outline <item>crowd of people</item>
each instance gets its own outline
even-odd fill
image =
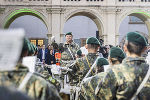
[[[13,95],[17,98],[11,97],[15,100],[20,100],[18,95],[22,96],[22,99],[25,98],[25,100],[62,100],[60,99],[67,100],[148,100],[150,91],[150,69],[149,65],[150,61],[150,54],[150,48],[147,39],[141,35],[137,32],[131,32],[127,33],[125,42],[123,47],[108,45],[103,45],[97,38],[93,37],[89,37],[86,41],[86,45],[80,48],[73,40],[72,31],[65,34],[66,41],[63,45],[62,43],[58,44],[54,42],[46,47],[44,45],[36,47],[35,45],[31,43],[28,39],[24,37],[23,41],[23,45],[20,56],[19,60],[16,64],[15,69],[7,71],[0,71],[0,88],[7,92],[8,97],[13,96]],[[37,56],[37,62],[42,62],[35,65],[35,72],[31,73],[29,69],[23,63],[23,59],[29,56]],[[63,83],[66,77],[68,77],[67,83],[70,85],[70,93],[66,99],[62,93],[61,88],[64,88]],[[59,77],[62,81],[61,81],[55,77],[51,70],[53,64],[61,68],[61,74]],[[4,96],[3,91],[0,91],[0,97],[5,98],[4,100],[9,100],[12,98],[7,98]],[[13,92],[15,88],[17,91]]]
[[[39,47],[38,50],[37,58],[39,58],[41,62],[42,62],[49,65],[53,64],[57,64],[56,63],[55,55],[56,51],[53,46],[54,45],[48,45],[46,49],[45,45],[40,45],[42,46],[37,46]]]

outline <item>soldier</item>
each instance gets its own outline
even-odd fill
[[[99,87],[96,88],[95,92],[96,96],[102,100],[115,100],[113,99],[122,100],[128,100],[132,99],[133,100],[136,96],[138,100],[147,100],[149,99],[150,89],[150,83],[149,72],[150,74],[149,66],[141,55],[146,49],[147,43],[144,37],[137,32],[131,32],[126,35],[126,41],[124,46],[124,50],[126,53],[127,57],[123,60],[122,64],[114,66],[109,70],[104,78],[100,83]],[[148,78],[148,82],[147,80]]]
[[[108,58],[109,63],[112,67],[112,65],[116,65],[122,63],[122,61],[125,57],[125,55],[124,50],[123,52],[120,48],[116,47],[112,47],[110,50]],[[107,70],[109,67],[110,66],[105,66],[105,67],[104,71],[108,71]]]
[[[119,48],[117,47],[113,47],[111,48],[109,53],[110,53],[108,58],[110,65],[114,65],[122,63],[122,61],[125,57],[125,53]]]
[[[73,69],[73,72],[69,73],[76,77],[73,78],[77,78],[74,80],[80,83],[79,81],[83,81],[82,80],[85,76],[87,73],[91,68],[93,64],[96,60],[98,56],[97,51],[98,50],[100,46],[100,42],[95,37],[91,37],[87,39],[86,43],[88,51],[88,54],[81,58],[77,59],[75,64],[72,69]],[[95,74],[95,70],[91,70],[93,71],[88,75],[91,76]]]
[[[64,50],[61,55],[61,59],[60,63],[61,65],[59,66],[63,67],[67,65],[69,63],[70,65],[69,61],[74,60],[75,60],[75,55],[77,50],[79,50],[79,46],[74,42],[73,42],[72,38],[73,40],[73,36],[71,32],[67,32],[69,33],[66,33],[65,37],[66,39],[66,43],[64,45]]]
[[[71,72],[69,72],[69,74],[71,77],[71,85],[72,85],[75,84],[73,85],[77,84],[76,88],[80,88],[79,87],[81,83],[81,82],[91,68],[94,63],[96,60],[98,56],[97,52],[100,46],[100,42],[95,37],[91,37],[87,39],[86,42],[88,53],[88,54],[81,58],[77,59],[74,65],[70,67],[73,71]],[[91,70],[93,71],[88,75],[88,77],[93,75],[95,74],[95,70]],[[76,94],[76,99],[78,99],[78,96],[79,92],[77,89]]]
[[[100,69],[99,70],[99,74],[98,72],[95,76],[90,77],[83,83],[81,89],[82,87],[80,97],[81,100],[81,94],[83,98],[84,96],[84,99],[90,100],[91,98],[92,100],[96,99],[95,93],[94,89],[96,88],[98,82],[99,83],[101,80],[105,75],[104,70],[105,66],[103,65],[108,65],[109,64],[107,60],[104,58],[98,58],[96,62],[96,68]]]
[[[104,65],[109,65],[108,61],[106,60],[108,59],[102,58],[98,58],[96,64],[96,74],[101,73],[99,72],[104,72]]]
[[[106,59],[105,58],[101,58],[97,59],[97,62],[96,67],[98,68],[98,66],[106,65],[108,66],[101,67],[99,67],[100,68],[99,72],[101,73],[99,73],[94,76],[87,79],[82,85],[82,87],[81,92],[83,97],[89,100],[92,99],[92,100],[96,99],[96,100],[101,98],[97,98],[95,95],[95,90],[96,88],[104,77],[105,77],[106,73],[104,73],[104,69],[106,71],[109,69],[107,68],[111,69],[111,67],[108,67],[112,65],[120,64],[125,57],[125,54],[124,53],[120,48],[116,47],[112,47],[110,50],[108,57],[109,61],[109,64],[111,65],[108,65],[108,63]]]
[[[65,34],[66,41],[63,46],[63,47],[60,48],[64,50],[63,51],[61,54],[60,65],[62,67],[67,67],[71,64],[74,63],[75,59],[76,59],[75,56],[77,50],[79,50],[79,48],[78,44],[77,44],[72,40],[73,38],[72,32],[69,32]],[[62,71],[62,77],[61,75],[62,80],[66,80],[66,83],[70,82],[68,81],[68,77],[67,72],[69,71],[63,70]],[[71,79],[70,75],[69,77],[69,81]],[[64,88],[64,83],[63,86]],[[67,79],[64,79],[65,78]]]
[[[28,67],[23,66],[21,63],[21,61],[22,57],[27,56],[28,51],[30,47],[29,47],[28,43],[29,43],[27,39],[26,40],[25,38],[24,43],[21,56],[20,61],[16,66],[14,70],[8,71],[1,71],[0,74],[0,84],[1,86],[14,87],[21,91],[25,93],[33,99],[38,100],[59,100],[61,99],[55,87],[51,84],[47,82],[42,78],[36,75],[29,72],[27,68]]]
[[[82,51],[79,49],[76,54],[76,58],[79,58],[83,57]]]

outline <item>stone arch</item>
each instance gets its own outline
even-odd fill
[[[75,16],[79,16],[79,15],[88,17],[92,20],[93,20],[96,25],[98,29],[99,33],[99,34],[102,38],[104,34],[104,26],[103,28],[104,25],[102,21],[102,19],[98,13],[93,10],[87,9],[74,9],[76,10],[72,10],[65,15],[65,21],[63,22],[68,22],[66,21]]]
[[[27,15],[31,15],[36,17],[39,18],[46,26],[48,30],[48,24],[46,20],[46,17],[40,12],[32,9],[26,8],[23,9],[16,9],[7,14],[4,20],[3,24],[3,28],[8,28],[13,21],[17,18],[21,16]]]
[[[135,9],[131,10],[130,11],[128,10],[123,13],[120,15],[120,19],[118,24],[117,27],[117,32],[119,36],[119,30],[121,23],[125,18],[126,17],[130,15],[135,16],[139,18],[144,22],[145,22],[146,25],[148,29],[148,33],[149,31],[150,32],[150,19],[149,21],[150,17],[150,13],[147,11],[139,9]],[[149,32],[148,41],[149,39],[150,41],[150,33]],[[121,42],[123,42],[123,38],[122,41]],[[143,33],[142,32],[142,34],[143,34]],[[123,43],[121,43],[121,44],[122,44]]]

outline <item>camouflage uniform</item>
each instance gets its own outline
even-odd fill
[[[21,91],[25,92],[27,95],[36,100],[59,100],[61,99],[57,91],[56,92],[56,88],[51,84],[50,84],[47,82],[42,78],[33,74],[30,78],[25,86]],[[0,85],[4,86],[8,86],[18,88],[20,84],[21,84],[24,79],[24,78],[28,72],[28,69],[25,67],[21,65],[17,65],[16,68],[16,70],[12,71],[4,71],[0,72]]]
[[[54,85],[57,89],[59,92],[61,87],[60,84],[60,83],[56,78],[55,80],[49,72],[48,69],[38,66],[36,68],[37,72],[35,73],[33,74],[35,74],[42,77],[43,78],[47,81]]]
[[[75,78],[75,82],[76,81],[80,82],[79,81],[81,82],[82,80],[88,72],[97,58],[98,56],[98,54],[96,53],[88,53],[86,56],[81,58],[77,59],[75,64],[72,69],[73,69],[73,72],[71,74],[76,77],[73,78]],[[89,77],[95,74],[95,69],[93,70],[92,71],[89,75]],[[88,62],[87,62],[86,57],[88,60]],[[89,62],[89,65],[88,63]]]
[[[95,90],[97,86],[97,84],[101,82],[101,80],[105,77],[106,73],[104,72],[100,72],[102,73],[99,73],[94,76],[88,78],[82,85],[81,90],[81,94],[79,94],[83,96],[81,97],[83,97],[87,100],[93,100],[100,99],[96,97],[95,94]]]
[[[100,90],[98,92],[97,96],[102,100],[115,100],[113,99],[122,100],[127,100],[131,99],[134,94],[137,90],[139,86],[143,80],[146,74],[147,74],[148,68],[148,64],[146,64],[145,59],[141,57],[131,58],[132,57],[128,57],[123,60],[122,64],[114,66],[113,67],[112,69],[108,71],[106,76],[100,85],[99,84]],[[137,96],[139,100],[147,100],[149,99],[150,89],[150,77],[147,82],[144,86],[143,88]]]
[[[78,49],[79,50],[79,46],[75,42],[72,42],[71,44],[67,44],[67,43],[64,44],[64,52],[62,52],[62,54],[61,54],[61,60],[60,60],[60,63],[62,68],[63,67],[66,66],[69,62],[65,62],[65,61],[75,60],[75,55]],[[71,55],[69,51],[68,48],[70,48],[70,50],[72,53],[73,54],[73,57]],[[73,58],[74,57],[74,58]]]

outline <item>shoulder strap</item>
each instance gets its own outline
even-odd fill
[[[91,69],[90,63],[89,62],[87,56],[85,56],[87,62],[90,69]],[[92,72],[93,74],[93,69]]]
[[[68,46],[68,51],[69,51],[74,61],[74,57],[69,47]]]
[[[32,74],[33,73],[28,72],[21,83],[18,88],[18,90],[22,90],[23,88],[27,83],[30,78],[31,78]]]
[[[142,89],[147,81],[150,75],[150,65],[146,75],[144,79],[140,85],[136,92],[131,99],[131,100],[135,100],[136,97]]]
[[[96,59],[95,61],[90,69],[82,80],[79,86],[79,87],[76,91],[76,95],[75,100],[78,100],[78,96],[80,95],[78,95],[80,90],[81,90],[81,87],[84,82],[84,81],[88,76],[91,72],[93,68],[94,68],[96,64]],[[97,58],[98,58],[98,57],[97,56]]]
[[[82,85],[85,79],[86,78],[87,78],[95,66],[96,64],[96,59],[95,61],[90,69],[82,80],[80,85]],[[98,57],[97,56],[97,58],[98,58]]]

